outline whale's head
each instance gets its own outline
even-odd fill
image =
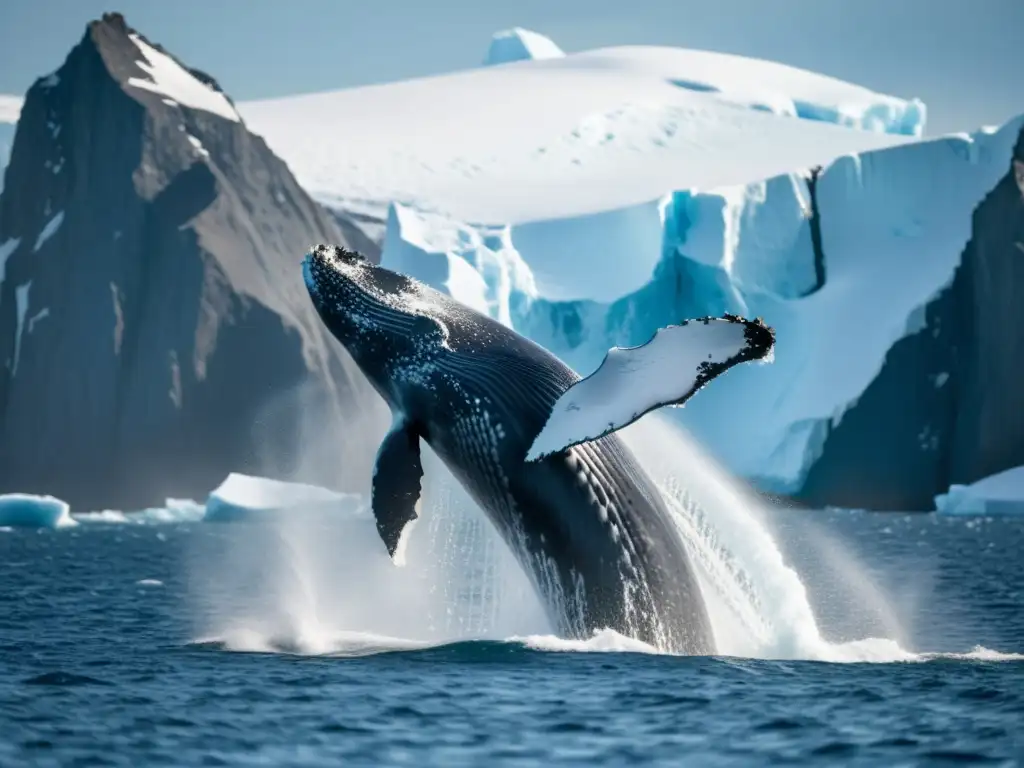
[[[435,356],[446,344],[446,326],[437,318],[439,307],[433,307],[434,292],[411,278],[373,264],[359,253],[339,246],[317,245],[303,259],[303,277],[312,302],[325,325],[344,346],[377,390],[393,405],[401,399],[402,380],[421,378]]]

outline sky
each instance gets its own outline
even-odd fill
[[[770,59],[834,76],[891,95],[920,98],[928,105],[928,134],[965,130],[998,123],[1024,111],[1024,0],[974,0],[973,4],[941,0],[380,0],[122,0],[0,0],[0,93],[23,94],[34,79],[55,69],[82,35],[87,22],[109,10],[123,11],[128,23],[190,65],[211,73],[234,99],[243,100],[342,88],[452,71],[479,65],[494,31],[518,25],[546,34],[568,52],[612,45],[651,44],[698,48]]]

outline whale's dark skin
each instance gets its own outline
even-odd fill
[[[303,263],[305,282],[323,322],[345,347],[392,410],[396,422],[379,449],[371,499],[379,531],[392,557],[400,549],[402,531],[416,518],[422,471],[418,443],[425,440],[482,508],[531,576],[561,633],[588,638],[596,629],[609,628],[669,652],[696,655],[714,654],[715,645],[705,605],[680,535],[655,485],[615,433],[529,463],[523,460],[559,396],[580,377],[551,353],[499,323],[414,280],[373,265],[354,252],[331,246],[316,246]]]

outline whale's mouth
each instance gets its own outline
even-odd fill
[[[320,301],[321,297],[318,282],[314,274],[314,269],[313,254],[309,253],[302,259],[302,265],[303,279],[308,292],[315,301]]]
[[[315,301],[322,304],[332,298],[336,298],[348,287],[354,286],[366,291],[366,268],[372,265],[370,261],[360,253],[337,245],[318,244],[307,253],[302,262],[303,278],[308,292]]]

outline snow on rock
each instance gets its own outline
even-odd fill
[[[9,238],[0,244],[0,291],[6,276],[6,264],[8,260],[18,248],[21,242],[20,238]]]
[[[940,514],[989,516],[1008,515],[1024,515],[1024,467],[1015,467],[980,480],[970,485],[952,485],[946,494],[936,496],[935,501],[936,509]]]
[[[45,307],[37,312],[28,320],[27,331],[28,335],[32,333],[36,324],[49,316],[49,308]]]
[[[43,496],[16,493],[0,495],[0,526],[56,529],[75,525],[76,521],[70,516],[68,503],[51,496]]]
[[[613,432],[632,423],[651,410],[667,405],[681,406],[710,381],[741,362],[771,358],[774,342],[773,332],[759,321],[748,321],[735,316],[720,318],[703,318],[659,329],[650,340],[641,346],[611,349],[597,370],[571,387],[555,402],[548,420],[530,448],[526,458],[531,461]]]
[[[723,91],[686,89],[671,81],[686,80],[692,56],[678,49],[633,47],[607,49],[386,84],[240,104],[246,121],[295,172],[301,184],[324,203],[336,208],[376,201],[382,217],[390,200],[443,213],[463,222],[501,225],[567,219],[652,203],[672,190],[709,189],[748,183],[827,163],[841,155],[905,143],[910,136],[865,131],[756,109]],[[811,84],[798,90],[799,100],[818,98],[833,106],[861,99],[874,103],[863,89],[800,72]],[[795,76],[771,82],[777,90],[805,81]],[[757,72],[760,62],[744,71]]]
[[[186,136],[189,142],[201,156],[209,158],[209,152],[204,147],[201,141],[197,137],[187,134]]]
[[[381,257],[382,266],[411,276],[433,287],[448,293],[463,303],[511,326],[510,303],[516,294],[532,295],[535,291],[531,275],[512,243],[509,227],[473,228],[440,215],[424,213],[396,203],[389,208]]]
[[[493,35],[488,51],[483,62],[485,66],[509,63],[515,61],[558,58],[565,56],[565,52],[548,37],[526,29],[516,27],[511,29],[500,31]]]
[[[64,220],[64,211],[60,211],[48,220],[46,224],[40,232],[34,244],[33,251],[37,252],[59,229]]]
[[[257,521],[271,519],[281,513],[306,513],[341,514],[357,512],[362,509],[362,497],[354,494],[341,494],[318,486],[274,480],[235,473],[231,473],[220,486],[211,492],[206,504],[205,521],[214,522]]]
[[[197,78],[171,57],[150,45],[138,35],[132,34],[130,38],[139,50],[142,57],[136,64],[146,73],[147,78],[128,78],[127,85],[146,90],[187,107],[212,113],[230,121],[239,122],[240,118],[225,95]]]
[[[22,344],[26,321],[26,316],[29,305],[29,294],[31,285],[31,281],[18,286],[15,291],[16,311],[16,323],[13,358],[11,364],[11,377],[13,378],[16,374],[20,358]]]

